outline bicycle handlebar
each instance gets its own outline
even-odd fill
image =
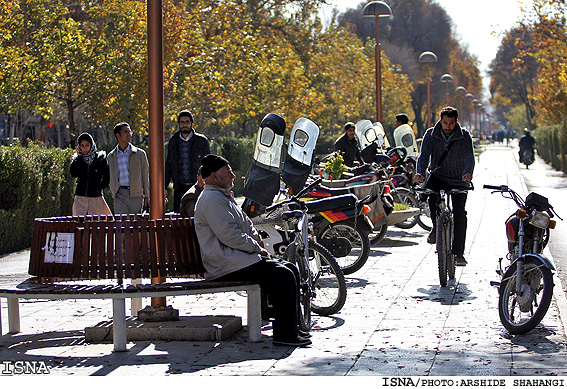
[[[483,187],[485,189],[490,189],[505,192],[509,191],[509,189],[507,185],[503,185],[497,186],[484,184]]]

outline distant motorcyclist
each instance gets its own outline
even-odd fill
[[[519,145],[520,150],[519,151],[519,159],[520,163],[526,163],[526,161],[524,161],[523,156],[524,152],[527,151],[531,152],[532,158],[532,162],[535,158],[534,151],[535,140],[528,129],[524,129],[524,135],[520,138]]]

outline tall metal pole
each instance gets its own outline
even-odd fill
[[[379,40],[379,15],[376,15],[375,19],[376,21],[376,50],[375,48],[376,56],[376,114],[378,122],[382,123],[382,109],[381,86],[381,46]]]
[[[430,76],[430,64],[428,61],[427,66],[427,128],[431,128],[431,105],[430,86],[431,79]]]
[[[163,39],[162,6],[162,0],[147,0],[148,35],[148,91],[149,151],[150,175],[150,216],[151,220],[163,219],[165,215],[164,200],[164,144],[163,83]],[[153,307],[166,307],[166,301],[165,297],[151,298]],[[156,277],[151,280],[152,284],[164,282],[166,277]]]

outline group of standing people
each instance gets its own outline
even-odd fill
[[[113,215],[103,196],[103,191],[109,187],[114,200],[114,215],[142,213],[144,206],[150,206],[149,163],[146,151],[131,144],[133,132],[127,122],[116,123],[113,132],[118,144],[107,156],[104,151],[97,150],[96,143],[90,134],[82,132],[77,139],[76,154],[70,166],[71,176],[78,178],[72,212],[74,216],[83,215]],[[181,197],[198,181],[197,174],[202,158],[210,152],[209,140],[203,135],[195,132],[193,126],[193,116],[190,111],[184,110],[177,115],[179,130],[174,133],[168,144],[168,150],[165,163],[165,186],[166,194],[169,183],[173,180],[174,196],[174,212],[180,212]]]

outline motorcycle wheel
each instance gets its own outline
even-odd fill
[[[311,301],[313,293],[312,277],[310,277],[310,270],[305,266],[305,262],[297,259],[302,255],[299,251],[296,244],[293,243],[288,246],[284,255],[284,259],[296,265],[298,268],[301,280],[298,281],[300,282],[299,289],[299,328],[303,331],[309,332],[311,329]]]
[[[551,271],[539,261],[530,258],[526,258],[524,264],[524,272],[521,283],[522,296],[518,296],[516,292],[516,285],[517,263],[513,263],[505,274],[502,282],[499,288],[499,302],[498,306],[500,319],[505,328],[512,334],[523,334],[528,332],[537,326],[541,321],[549,308],[552,297],[553,289],[553,277]]]
[[[370,251],[370,241],[368,236],[369,232],[360,222],[356,226],[351,222],[338,222],[329,225],[321,234],[320,239],[346,238],[351,243],[351,249],[348,255],[340,257],[334,255],[337,262],[345,275],[351,274],[359,270],[367,262]]]
[[[339,312],[345,304],[347,293],[346,282],[342,271],[335,259],[326,248],[319,244],[310,240],[309,243],[309,266],[311,274],[312,291],[310,307],[311,311],[319,315],[327,316]],[[295,256],[294,250],[292,255]]]
[[[433,227],[429,205],[428,201],[426,200],[421,202],[420,203],[420,215],[418,216],[418,220],[417,222],[421,227],[427,231],[431,231]]]
[[[437,216],[436,225],[436,248],[438,259],[438,269],[440,284],[444,288],[447,284],[448,269],[449,255],[450,257],[449,249],[450,245],[448,245],[449,240],[448,231],[443,215]]]
[[[372,246],[376,245],[382,241],[386,235],[388,224],[384,224],[380,226],[378,230],[374,230],[368,235],[370,242]]]
[[[394,202],[414,208],[420,208],[418,200],[415,196],[409,189],[405,188],[396,188],[396,190],[393,194]],[[415,226],[418,222],[419,215],[415,216],[395,224],[396,227],[404,229],[409,229]]]

